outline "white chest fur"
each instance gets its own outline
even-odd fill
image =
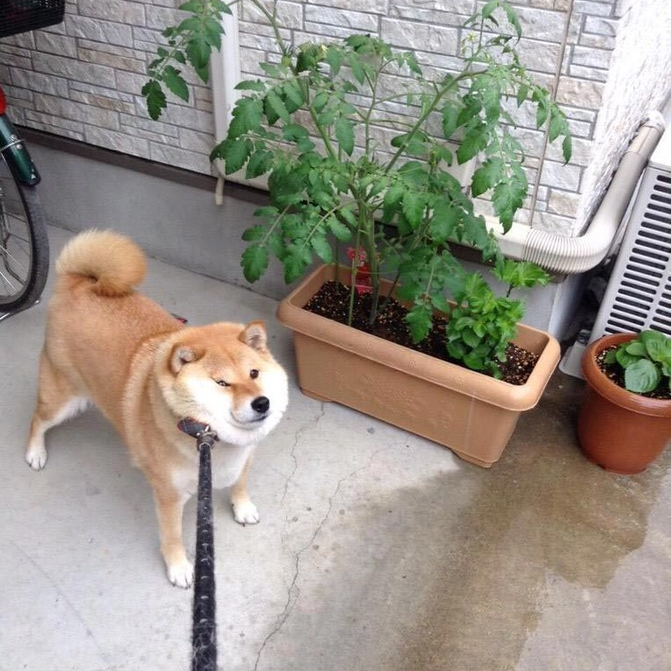
[[[232,486],[239,478],[245,465],[255,445],[241,446],[228,445],[217,442],[212,449],[212,483],[214,489],[222,489]],[[172,479],[176,488],[188,495],[197,494],[198,482],[199,455],[194,443],[193,455],[187,458],[183,458],[179,466],[175,467],[172,474]]]

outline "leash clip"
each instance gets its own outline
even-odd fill
[[[198,421],[191,418],[184,418],[178,422],[177,427],[179,430],[196,439],[198,452],[205,446],[212,448],[219,439],[217,433],[211,429],[210,425]]]

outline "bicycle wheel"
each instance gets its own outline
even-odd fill
[[[0,157],[0,312],[9,313],[30,307],[39,300],[46,282],[49,266],[49,247],[44,216],[35,187],[22,184],[15,179],[4,157]]]

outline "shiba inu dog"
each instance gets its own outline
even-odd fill
[[[182,537],[182,510],[188,498],[197,491],[198,455],[194,439],[176,428],[181,419],[190,418],[210,426],[220,438],[212,452],[212,476],[214,488],[228,487],[235,520],[242,524],[258,523],[259,515],[247,492],[246,481],[255,446],[278,424],[288,404],[287,375],[268,350],[265,325],[257,321],[245,325],[225,322],[197,327],[186,326],[135,289],[146,273],[145,255],[130,239],[109,231],[86,231],[72,239],[56,260],[57,282],[48,310],[45,341],[40,362],[38,399],[31,426],[26,458],[32,469],[41,470],[47,461],[44,432],[94,403],[118,431],[130,451],[134,463],[144,472],[153,490],[159,525],[160,543],[170,582],[185,589],[191,584],[193,568],[186,555]]]

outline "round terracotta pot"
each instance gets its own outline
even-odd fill
[[[598,354],[608,347],[633,339],[636,334],[629,333],[604,336],[589,345],[582,358],[582,371],[587,384],[578,420],[578,437],[581,449],[589,460],[611,472],[628,475],[642,472],[661,454],[671,437],[671,401],[654,399],[630,392],[619,386],[606,377],[595,362]]]

